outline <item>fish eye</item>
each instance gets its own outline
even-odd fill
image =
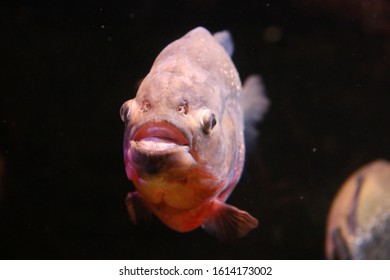
[[[214,113],[213,113],[208,110],[203,114],[202,126],[203,124],[203,130],[206,134],[210,134],[212,130],[213,130],[217,123],[216,117]]]
[[[177,110],[180,113],[187,115],[189,111],[189,107],[187,102],[183,102],[183,104],[178,107]]]
[[[121,106],[120,111],[120,116],[123,122],[126,122],[128,120],[129,110],[129,106],[128,102],[126,102]]]
[[[214,113],[212,113],[211,118],[211,129],[213,129],[216,125],[217,122],[216,117]]]

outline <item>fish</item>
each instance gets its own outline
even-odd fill
[[[325,254],[327,259],[358,259],[362,260],[371,259],[390,259],[390,161],[379,159],[365,165],[357,170],[347,179],[339,190],[334,199],[331,206],[328,217],[325,244]]]
[[[249,76],[243,86],[236,68],[231,59],[234,47],[230,32],[225,30],[212,34],[203,27],[197,27],[164,48],[156,58],[149,72],[142,81],[134,98],[124,102],[120,110],[121,119],[125,124],[123,151],[126,174],[135,186],[135,191],[127,193],[126,204],[130,219],[135,224],[141,224],[149,219],[152,214],[170,228],[178,232],[188,232],[201,227],[222,241],[243,237],[250,231],[258,226],[258,220],[247,212],[225,203],[239,181],[243,169],[245,156],[244,125],[252,132],[256,122],[262,119],[268,108],[270,102],[266,96],[261,77],[257,75]]]

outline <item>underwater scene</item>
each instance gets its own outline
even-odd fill
[[[354,1],[254,0],[229,2],[216,0],[170,1],[59,1],[1,1],[0,7],[1,52],[2,56],[0,102],[0,259],[277,259],[390,259],[390,3],[385,0]]]

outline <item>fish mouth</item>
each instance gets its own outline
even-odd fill
[[[147,176],[152,176],[164,173],[174,175],[182,174],[198,165],[191,154],[191,138],[187,137],[185,133],[181,130],[167,121],[150,121],[137,128],[132,136],[129,143],[130,147],[126,151],[126,167],[131,178],[132,170],[136,170],[140,178],[147,178]]]
[[[190,148],[190,143],[189,139],[180,129],[166,121],[151,121],[144,124],[136,130],[130,142],[132,148],[134,148],[140,152],[153,155],[161,155],[173,153],[183,151],[189,152]]]

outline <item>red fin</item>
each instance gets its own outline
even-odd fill
[[[258,226],[258,220],[252,216],[248,213],[230,205],[222,203],[218,201],[214,201],[212,206],[212,210],[211,215],[207,218],[202,226],[205,230],[214,235],[221,241],[226,241],[242,237],[246,235],[250,231]]]
[[[151,217],[151,213],[143,201],[138,192],[133,192],[131,193],[129,192],[126,197],[125,201],[127,208],[130,220],[134,225],[145,224],[150,221]]]

